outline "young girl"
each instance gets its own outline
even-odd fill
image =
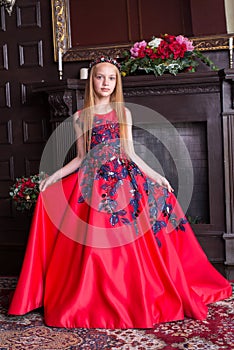
[[[228,281],[216,271],[206,258],[178,204],[168,181],[145,164],[134,152],[131,128],[131,112],[124,107],[121,80],[118,63],[112,58],[102,57],[91,63],[89,78],[87,83],[84,109],[74,114],[74,126],[77,136],[77,157],[40,183],[41,191],[35,211],[25,257],[17,287],[9,309],[9,314],[20,315],[43,306],[44,310],[45,323],[50,326],[71,328],[75,327],[96,328],[152,328],[156,323],[180,320],[185,318],[204,319],[207,314],[207,304],[229,297],[231,293],[231,287]]]

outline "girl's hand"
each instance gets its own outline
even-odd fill
[[[58,175],[57,177],[56,173],[55,173],[50,176],[48,176],[41,181],[39,187],[40,191],[44,191],[46,188],[59,180]]]
[[[174,192],[174,190],[167,179],[164,177],[158,174],[157,175],[155,179],[157,183],[161,186],[165,188],[170,192]]]

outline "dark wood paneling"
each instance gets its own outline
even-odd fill
[[[224,1],[216,0],[190,0],[191,6],[192,26],[193,32],[193,36],[206,35],[210,35],[223,34],[227,32],[225,14]]]
[[[36,158],[37,157],[26,157],[25,160],[25,172],[26,176],[30,176],[32,174],[36,174],[38,171],[40,163],[40,157]]]
[[[9,200],[5,198],[0,197],[0,217],[5,218],[3,217],[8,217],[12,215],[11,204]]]
[[[14,206],[9,197],[9,189],[17,177],[32,175],[38,172],[41,154],[45,143],[46,133],[45,119],[47,115],[47,105],[44,100],[39,97],[34,98],[31,93],[30,83],[48,79],[57,79],[57,66],[53,58],[53,41],[51,21],[51,6],[50,1],[34,0],[17,0],[11,16],[7,15],[3,7],[0,8],[0,67],[1,71],[0,92],[0,142],[1,146],[0,159],[0,225],[1,229],[0,240],[0,273],[5,274],[9,273],[14,274],[18,273],[22,262],[26,239],[28,232],[28,218],[15,210]]]
[[[6,27],[5,14],[5,10],[3,6],[1,6],[0,9],[0,30],[2,31],[6,31]]]
[[[128,43],[136,40],[149,39],[154,35],[158,36],[163,33],[167,33],[191,35],[191,21],[190,0],[161,1],[149,0],[145,1],[141,0],[123,0],[110,3],[108,0],[102,1],[101,7],[99,2],[95,2],[91,0],[83,2],[79,2],[75,0],[70,0],[71,36],[72,46],[110,45],[116,43]]]
[[[30,103],[31,94],[30,91],[30,86],[28,84],[22,83],[20,84],[21,90],[21,104],[24,105],[29,105]]]
[[[3,159],[3,157],[0,161],[0,181],[10,180],[14,180],[14,160],[12,156],[8,157],[10,158]]]
[[[72,39],[73,47],[78,45],[83,46],[89,45],[121,43],[131,40],[129,36],[130,18],[128,14],[128,0],[120,0],[110,3],[110,0],[103,0],[101,3],[90,0],[80,2],[75,0],[71,0],[70,3],[71,25]]]
[[[41,143],[46,141],[46,125],[45,120],[23,120],[23,135],[24,143],[34,144],[35,143]]]
[[[0,144],[12,144],[13,141],[12,122],[11,120],[3,122],[1,120],[0,123]]]
[[[173,0],[175,1],[160,1],[160,3],[154,0],[149,0],[145,1],[141,0],[139,8],[141,21],[141,28],[142,38],[148,39],[152,38],[153,35],[158,36],[161,34],[167,33],[177,35],[182,33],[186,35],[192,34],[190,28],[185,28],[186,23],[184,18],[190,19],[190,12],[189,1]],[[187,6],[183,6],[185,1]]]
[[[17,27],[21,28],[21,27],[25,28],[30,27],[41,27],[41,18],[40,1],[36,0],[32,0],[24,3],[22,3],[16,7],[16,9]]]
[[[0,48],[0,53],[1,51],[0,58],[0,70],[8,70],[8,57],[7,44],[3,44]]]
[[[10,86],[10,82],[5,82],[7,83],[0,83],[0,108],[9,107],[10,109],[11,105],[11,101]]]
[[[111,3],[111,7],[107,0],[103,1],[101,7],[99,2],[95,2],[91,0],[85,2],[83,1],[70,0],[67,2],[60,0],[59,3],[62,13],[67,3],[70,7],[70,13],[66,16],[71,25],[71,44],[72,48],[69,52],[69,61],[77,48],[89,49],[93,46],[102,46],[106,47],[115,45],[120,49],[123,45],[144,39],[148,40],[155,36],[159,36],[165,33],[176,35],[182,34],[186,36],[201,36],[223,34],[227,33],[226,24],[224,1],[214,0],[203,1],[201,0],[169,0],[165,1],[153,0],[123,0]],[[56,33],[59,38],[59,24]],[[87,50],[86,57],[90,56]],[[70,42],[67,48],[66,49],[70,48]],[[116,51],[116,56],[120,52]],[[70,30],[66,36],[69,36]],[[68,59],[68,54],[65,58]],[[61,42],[63,47],[62,39]]]
[[[42,42],[40,39],[39,41],[27,42],[22,43],[22,41],[19,45],[19,58],[20,66],[23,67],[43,67],[43,59]]]

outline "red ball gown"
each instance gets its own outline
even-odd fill
[[[9,315],[22,315],[36,308],[44,307],[44,317],[46,325],[70,328],[80,327],[89,328],[151,328],[157,323],[181,320],[187,317],[201,320],[207,317],[207,304],[229,297],[232,293],[230,283],[211,265],[196,239],[174,195],[161,187],[144,173],[134,162],[120,152],[119,129],[116,113],[113,111],[105,115],[95,115],[92,133],[91,150],[82,163],[78,171],[52,185],[39,195],[33,218],[25,256],[19,280],[9,308]]]

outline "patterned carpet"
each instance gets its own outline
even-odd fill
[[[234,294],[230,299],[210,305],[208,318],[204,321],[196,321],[187,319],[183,321],[161,324],[156,326],[150,330],[143,330],[131,329],[127,330],[79,329],[72,329],[72,330],[47,327],[43,324],[43,314],[39,310],[20,317],[7,317],[7,311],[9,300],[9,296],[16,283],[16,278],[0,278],[0,350],[75,350],[79,349],[86,350],[97,350],[101,349],[124,350],[171,350],[179,349],[186,350],[190,349],[195,350],[205,350],[234,349]]]

